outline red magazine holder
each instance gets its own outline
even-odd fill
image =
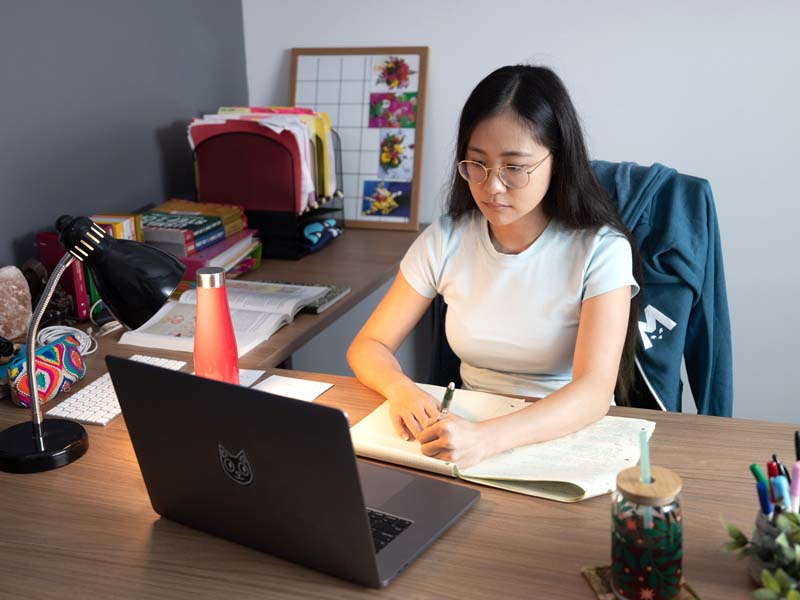
[[[274,211],[299,213],[301,206],[301,161],[299,149],[295,138],[287,129],[279,134],[256,122],[244,120],[228,120],[218,124],[208,124],[192,127],[190,133],[194,148],[198,194],[198,200],[202,202],[231,203],[243,206],[250,211]]]
[[[310,221],[338,213],[340,222],[343,218],[341,205],[319,206],[302,214],[301,176],[302,160],[295,136],[288,130],[278,133],[256,121],[244,119],[230,119],[217,123],[191,126],[189,133],[194,148],[197,194],[197,201],[239,205],[245,208],[249,225],[259,230],[264,256],[297,259],[312,251],[310,245],[303,241],[301,229]],[[337,157],[337,174],[341,182],[340,161]]]

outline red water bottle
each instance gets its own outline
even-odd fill
[[[197,270],[196,305],[196,316],[194,342],[194,367],[196,375],[239,385],[238,355],[226,290],[224,269],[217,267],[205,267]]]

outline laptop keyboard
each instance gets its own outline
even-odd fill
[[[393,540],[409,526],[413,523],[408,520],[368,508],[367,509],[373,536],[373,540],[376,552],[380,552],[383,548]]]
[[[105,374],[65,399],[56,406],[46,412],[47,416],[71,419],[88,424],[104,426],[119,415],[121,411],[109,373]],[[130,357],[133,360],[174,370],[180,370],[187,362],[151,356],[137,355]]]

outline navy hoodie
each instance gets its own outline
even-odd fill
[[[644,284],[640,298],[639,345],[637,349],[637,366],[657,401],[667,410],[680,411],[682,386],[680,375],[681,356],[685,358],[687,375],[699,414],[731,416],[733,403],[731,335],[719,232],[712,193],[708,181],[679,173],[675,170],[656,163],[649,167],[627,162],[619,163],[592,160],[592,168],[638,245],[643,262]]]

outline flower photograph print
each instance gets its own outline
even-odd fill
[[[374,56],[373,68],[374,78],[372,84],[373,91],[417,91],[418,87],[419,55],[413,55],[403,56],[397,55]]]
[[[380,129],[380,152],[379,156],[378,177],[383,179],[403,181],[411,179],[413,173],[415,129]]]
[[[413,92],[400,94],[386,93],[370,93],[369,116],[369,128],[414,128],[416,124],[416,116],[417,94]]]
[[[368,216],[385,217],[410,218],[411,191],[411,182],[397,182],[371,181],[364,181],[364,192],[362,214]]]

